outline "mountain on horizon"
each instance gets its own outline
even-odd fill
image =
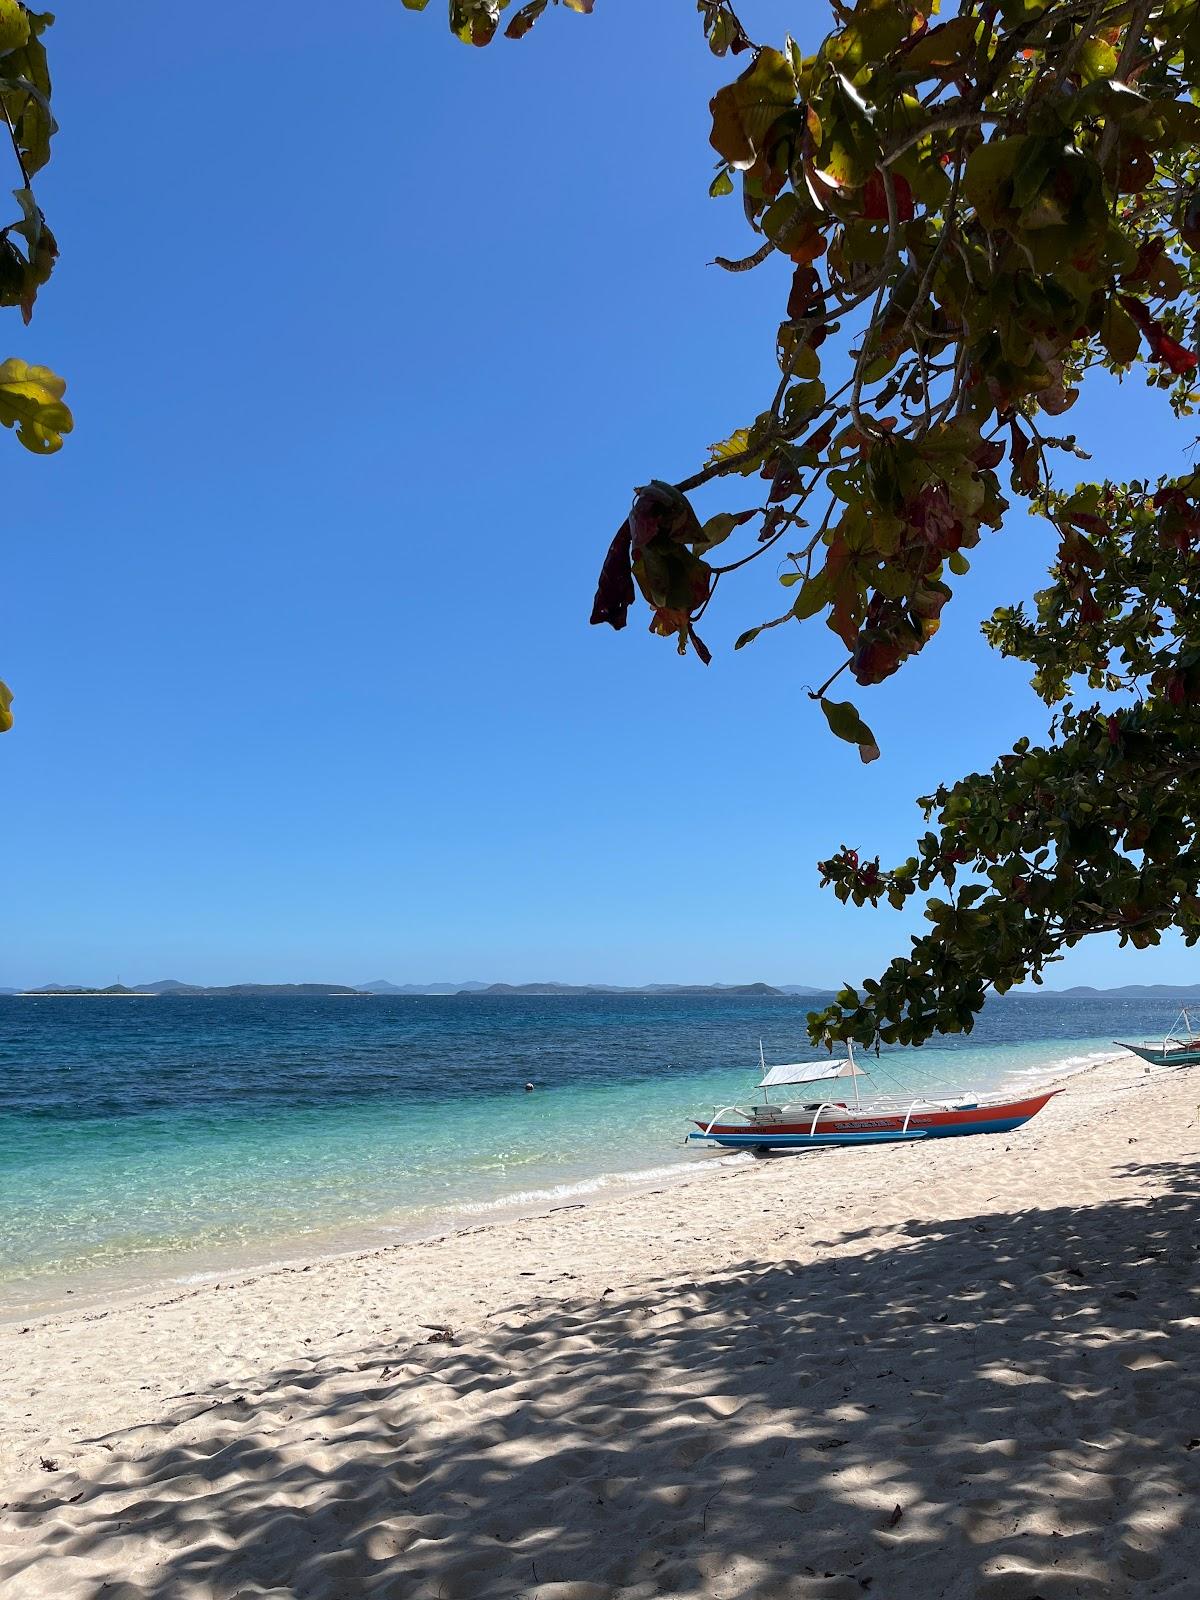
[[[514,985],[501,983],[493,984],[479,992],[486,996],[504,995],[523,996],[578,996],[612,994],[619,995],[684,996],[717,995],[748,997],[784,997],[782,991],[764,983],[740,985],[647,985],[639,987],[625,987],[594,985],[576,985],[553,982]]]
[[[222,986],[193,985],[174,980],[160,980],[143,986],[140,992],[170,997],[260,997],[279,996],[312,997],[359,995],[361,991],[350,986],[331,983],[244,983]]]
[[[132,990],[116,984],[103,991],[80,984],[46,984],[30,990],[0,987],[0,995],[24,993],[130,993],[185,996],[291,995],[306,996],[358,994],[380,996],[450,996],[476,994],[679,995],[723,994],[742,997],[763,996],[810,997],[831,994],[834,990],[798,984],[774,986],[763,983],[739,984],[649,984],[634,986],[603,984],[528,983],[516,985],[476,981],[397,984],[381,978],[350,986],[335,984],[269,984],[247,983],[222,986],[201,985],[170,978],[134,985]]]
[[[408,984],[398,985],[382,978],[354,985],[356,989],[364,993],[379,995],[453,995],[465,992],[477,992],[488,988],[486,984],[476,981],[467,981],[459,983],[438,982],[426,984]]]
[[[0,991],[22,995],[35,995],[39,994],[52,995],[141,995],[148,992],[117,983],[102,987],[78,985],[46,984],[33,989],[23,990]]]
[[[1083,985],[1060,990],[1045,990],[1039,991],[1055,997],[1076,998],[1111,998],[1144,999],[1164,998],[1177,999],[1200,999],[1200,983],[1188,985],[1155,984],[1151,985],[1136,984],[1104,988]]]

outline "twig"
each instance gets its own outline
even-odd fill
[[[12,119],[2,94],[0,94],[0,105],[3,109],[4,117],[23,180],[23,187],[27,190],[31,189],[30,177],[28,173]]]
[[[776,247],[771,241],[767,239],[761,247],[751,255],[735,260],[719,256],[715,257],[711,264],[716,265],[730,272],[744,272],[752,269],[766,260]]]
[[[968,126],[976,126],[989,122],[998,123],[1007,120],[1004,114],[987,112],[971,112],[954,114],[934,119],[912,133],[879,160],[880,168],[888,168],[910,148],[926,137],[938,131],[960,130]]]
[[[831,685],[852,663],[853,658],[849,657],[830,676],[815,692],[809,688],[808,692],[810,699],[818,700],[822,699],[826,691]]]
[[[702,1534],[706,1532],[707,1517],[709,1510],[716,1499],[723,1491],[724,1484],[714,1492],[706,1503],[702,1518]]]

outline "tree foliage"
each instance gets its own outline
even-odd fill
[[[52,138],[57,129],[50,107],[51,83],[42,35],[54,19],[50,13],[38,13],[14,0],[0,0],[0,105],[20,184],[13,192],[20,214],[0,230],[0,305],[19,308],[24,323],[30,322],[38,291],[50,278],[58,253],[56,241],[33,194],[32,179],[50,160]],[[0,363],[0,423],[14,430],[19,441],[31,452],[43,455],[58,451],[73,419],[63,400],[66,383],[49,369],[12,358]],[[12,728],[11,691],[0,681],[0,733]]]
[[[930,929],[884,971],[809,1018],[811,1037],[919,1043],[936,1031],[969,1030],[986,994],[1034,977],[1086,934],[1107,930],[1142,948],[1176,927],[1191,945],[1200,932],[1200,472],[1154,482],[1062,484],[1081,447],[1059,422],[1096,368],[1124,378],[1137,367],[1178,419],[1196,408],[1200,288],[1200,9],[1192,0],[969,0],[941,19],[926,0],[832,0],[832,29],[823,40],[752,41],[727,0],[697,0],[710,49],[745,61],[711,101],[715,198],[739,193],[757,247],[722,267],[743,272],[778,254],[793,270],[775,339],[779,377],[762,411],[712,449],[691,476],[640,487],[603,563],[592,619],[621,629],[640,592],[653,630],[710,659],[696,628],[720,581],[770,550],[779,561],[787,608],[741,634],[737,649],[779,624],[823,619],[843,650],[816,697],[833,732],[871,761],[879,748],[855,705],[825,694],[844,671],[864,689],[889,677],[927,645],[984,529],[1001,529],[1014,501],[1048,521],[1058,544],[1049,585],[1032,603],[999,610],[983,630],[993,647],[1032,666],[1034,688],[1056,712],[1044,744],[1022,739],[987,772],[972,774],[920,801],[931,825],[910,860],[889,871],[846,846],[818,866],[840,900],[900,907],[920,891]],[[460,37],[485,44],[499,27],[504,0],[453,0],[450,19]],[[701,523],[688,495],[715,479],[742,486],[729,507]],[[520,38],[547,7],[539,0],[514,13],[505,33]]]

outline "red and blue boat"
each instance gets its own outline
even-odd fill
[[[744,1108],[733,1104],[719,1108],[711,1119],[696,1122],[696,1130],[687,1136],[688,1142],[765,1153],[774,1149],[793,1149],[916,1141],[930,1138],[1009,1132],[1029,1121],[1061,1090],[1049,1089],[1016,1099],[1000,1094],[978,1096],[968,1092],[923,1096],[874,1094],[864,1099],[858,1081],[873,1078],[857,1062],[850,1044],[843,1061],[786,1064],[764,1069],[758,1089],[769,1092],[796,1086],[810,1086],[808,1095],[792,1100],[778,1093],[765,1093],[762,1101]],[[840,1097],[850,1091],[839,1086],[845,1081],[852,1087],[852,1102]],[[725,1120],[732,1112],[740,1121]]]

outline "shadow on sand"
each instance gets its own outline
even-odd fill
[[[585,1600],[663,1595],[1022,1600],[1195,1595],[1197,1488],[1200,1482],[1200,1302],[1195,1275],[1200,1181],[1187,1167],[1125,1168],[1155,1186],[1155,1200],[985,1216],[854,1235],[852,1252],[806,1264],[753,1261],[710,1278],[697,1260],[695,1282],[664,1281],[592,1302],[540,1299],[508,1309],[481,1332],[416,1346],[367,1348],[264,1374],[259,1384],[109,1441],[109,1471],[40,1482],[1,1518],[0,1587],[4,1594],[139,1600],[275,1595],[305,1600],[472,1600],[498,1594]]]

